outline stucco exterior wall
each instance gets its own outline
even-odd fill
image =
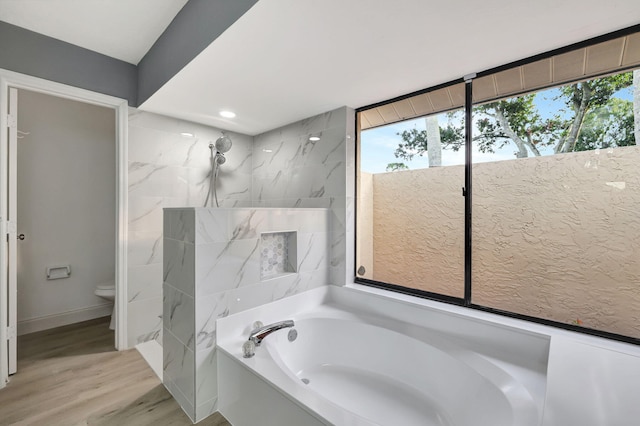
[[[375,280],[458,297],[464,297],[464,200],[461,189],[464,185],[464,166],[452,166],[427,169],[377,174],[373,175],[373,267]]]
[[[374,246],[373,239],[375,234],[373,224],[374,209],[373,208],[373,174],[364,172],[361,172],[358,177],[359,181],[358,203],[357,226],[356,230],[359,241],[357,245],[356,258],[356,268],[358,277],[370,279],[374,279],[374,267],[373,260]],[[364,267],[364,271],[360,271],[360,267]]]
[[[475,164],[473,170],[473,302],[500,309],[570,323],[578,319],[587,327],[640,338],[640,147],[628,147],[534,158]],[[464,199],[461,195],[464,171],[462,165],[421,170],[379,174],[373,176],[373,253],[374,279],[456,296],[463,296]]]

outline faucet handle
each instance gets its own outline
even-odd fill
[[[250,358],[254,356],[255,354],[255,350],[256,346],[254,342],[252,340],[248,340],[243,344],[242,349],[244,358]]]
[[[264,324],[263,322],[258,320],[253,323],[253,330],[261,328],[265,325]]]

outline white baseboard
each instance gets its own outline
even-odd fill
[[[163,349],[157,340],[152,340],[135,345],[135,347],[159,378],[162,383],[163,377]]]
[[[113,310],[113,303],[106,303],[99,305],[93,306],[57,314],[20,321],[17,324],[17,332],[18,336],[71,324],[111,315]]]

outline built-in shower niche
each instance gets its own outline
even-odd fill
[[[286,231],[284,232],[269,232],[261,233],[260,248],[260,277],[261,281],[270,279],[297,272],[297,231]]]

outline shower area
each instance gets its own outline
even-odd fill
[[[216,319],[315,288],[331,284],[344,285],[352,268],[345,257],[354,232],[347,216],[347,206],[353,204],[353,186],[349,184],[347,163],[355,157],[352,144],[355,114],[347,108],[341,108],[251,137],[236,133],[202,132],[181,143],[185,154],[179,167],[191,167],[186,172],[191,178],[186,188],[189,198],[182,204],[162,204],[163,232],[157,246],[163,249],[161,277],[163,304],[161,331],[163,357],[163,383],[193,421],[202,420],[218,409]]]
[[[167,231],[163,226],[163,209],[179,207],[203,207],[206,199],[208,207],[215,207],[216,196],[220,207],[233,208],[251,206],[251,193],[253,137],[233,132],[222,133],[220,129],[163,116],[148,112],[131,109],[129,115],[128,180],[128,206],[129,213],[127,238],[129,245],[127,259],[128,293],[127,312],[128,316],[127,343],[129,347],[148,342],[160,352],[163,341],[162,319],[163,313],[163,236]],[[216,195],[212,191],[212,181],[216,177]],[[216,172],[212,166],[212,160],[225,164],[215,163]]]

